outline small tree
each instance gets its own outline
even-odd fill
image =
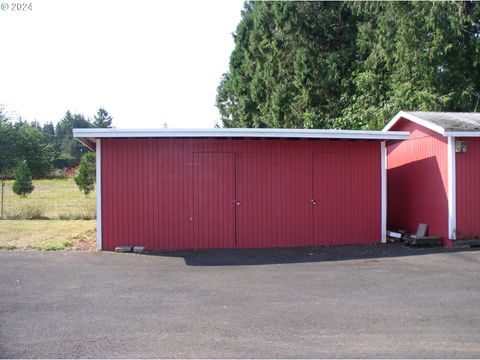
[[[13,190],[17,195],[25,197],[25,196],[33,191],[34,187],[32,183],[32,179],[31,172],[29,168],[26,160],[24,160],[19,162],[14,172],[15,180],[12,187]]]
[[[94,189],[95,181],[95,156],[92,152],[88,152],[82,155],[78,172],[74,179],[74,180],[80,191],[81,191],[87,196]]]
[[[111,128],[112,126],[112,122],[113,118],[109,114],[104,108],[100,107],[96,114],[94,117],[93,127],[98,128]]]

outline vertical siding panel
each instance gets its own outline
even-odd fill
[[[105,185],[108,184],[109,178],[107,172],[111,168],[107,159],[109,153],[108,150],[108,146],[105,141],[102,144],[103,149],[101,155],[102,157],[101,168],[96,170],[98,175],[99,170],[102,176],[101,189],[101,203],[110,203],[111,199],[108,193],[108,187]],[[102,249],[106,249],[106,243],[108,238],[112,236],[110,235],[111,227],[111,221],[107,218],[109,213],[106,213],[104,205],[101,209],[101,214],[103,222],[102,227]],[[99,189],[96,189],[96,196],[99,197]],[[99,156],[98,152],[95,156]],[[98,218],[97,221],[97,228],[98,226]]]
[[[331,144],[328,152],[315,152],[313,158],[313,168],[314,176],[313,191],[317,204],[314,208],[314,245],[321,245],[367,243],[374,243],[379,241],[381,203],[379,199],[380,189],[380,168],[379,157],[380,147],[379,142],[363,142],[359,141],[343,144],[344,148],[339,148],[339,144]],[[366,171],[371,163],[376,164],[377,172]]]
[[[108,139],[102,139],[102,156],[103,154],[103,147],[104,143],[107,145],[108,161],[106,172],[108,172],[108,182],[103,183],[103,177],[102,180],[102,189],[104,188],[108,189],[110,195],[109,200],[104,202],[102,198],[102,208],[106,210],[101,212],[106,216],[102,217],[102,221],[106,226],[110,228],[110,235],[102,239],[102,241],[105,245],[105,249],[111,250],[114,246],[115,241],[118,237],[118,226],[115,225],[119,218],[119,211],[115,208],[110,208],[107,206],[118,203],[118,181],[116,177],[118,171],[116,149],[117,143]],[[103,219],[108,219],[106,224]]]
[[[128,145],[130,145],[127,142],[118,144],[117,148],[121,155],[117,159],[118,170],[117,175],[122,177],[122,181],[118,185],[118,196],[117,200],[121,206],[119,209],[122,215],[121,219],[121,223],[117,222],[116,226],[118,230],[121,234],[121,242],[117,245],[123,245],[127,243],[128,237],[128,228],[130,224],[129,214],[127,213],[129,206],[129,201],[130,195],[128,191],[129,176],[130,176],[128,168],[129,155],[128,154]]]
[[[111,181],[109,172],[110,172],[112,168],[110,164],[110,157],[111,151],[109,151],[109,145],[108,141],[102,141],[102,145],[101,155],[97,154],[96,156],[101,156],[101,169],[96,171],[100,171],[101,175],[101,204],[107,204],[111,202],[112,198],[110,194],[110,187],[106,185]],[[112,224],[109,213],[105,211],[106,209],[103,205],[101,210],[102,222],[102,249],[108,248],[107,244],[109,239],[111,238]],[[98,189],[96,189],[96,196],[99,196]],[[97,226],[99,226],[98,223],[98,218],[97,221]]]
[[[233,215],[235,210],[230,200],[234,197],[234,176],[233,167],[234,153],[220,153],[198,152],[193,155],[195,160],[194,189],[195,212],[194,215],[196,239],[199,247],[208,248],[234,247],[234,230]]]
[[[112,155],[114,159],[112,165],[114,168],[112,172],[112,180],[115,190],[114,194],[115,198],[109,205],[112,207],[106,209],[115,215],[115,220],[112,220],[112,225],[114,228],[113,236],[109,244],[111,250],[117,245],[123,243],[124,237],[123,229],[120,224],[125,224],[124,217],[124,209],[123,204],[126,198],[126,194],[121,191],[121,186],[125,186],[126,176],[125,170],[121,168],[120,162],[124,159],[121,149],[120,143],[113,140],[109,140],[111,144]]]
[[[173,146],[172,139],[167,139],[166,156],[166,163],[165,174],[168,180],[166,188],[167,200],[167,206],[165,209],[165,215],[168,219],[168,227],[170,235],[167,240],[167,248],[170,249],[176,248],[175,247],[177,236],[175,220],[174,216],[176,208],[173,200],[174,196],[174,189],[175,183],[173,173],[175,169],[175,161],[174,157],[175,153]]]
[[[131,144],[130,140],[127,140],[124,149],[123,153],[126,160],[124,166],[125,181],[124,187],[122,185],[123,195],[125,198],[123,209],[124,215],[124,223],[120,225],[120,226],[124,232],[124,240],[123,245],[127,244],[129,240],[131,231],[132,231],[134,225],[132,221],[133,219],[130,215],[129,210],[132,206],[132,193],[130,189],[131,177],[132,177],[131,170],[131,158],[132,154],[127,150],[130,148]]]
[[[149,152],[150,156],[149,161],[150,169],[149,176],[151,179],[149,193],[149,235],[147,245],[146,245],[148,249],[152,249],[154,244],[155,226],[156,226],[155,209],[156,207],[154,206],[156,189],[158,188],[158,179],[156,175],[157,170],[156,169],[157,162],[155,158],[156,149],[155,148],[155,142],[150,138],[149,145]]]
[[[168,183],[168,178],[166,174],[168,164],[166,160],[167,156],[167,145],[165,140],[162,140],[159,144],[159,157],[160,161],[159,170],[159,179],[161,179],[161,190],[159,191],[160,205],[161,203],[159,216],[161,221],[161,226],[160,233],[159,237],[161,238],[161,248],[168,249],[168,244],[167,240],[171,237],[169,226],[168,228],[169,221],[166,210],[168,205],[168,197],[167,199],[168,191],[167,187]]]
[[[126,244],[130,243],[135,234],[138,230],[137,215],[135,212],[139,210],[135,207],[135,196],[134,181],[135,177],[133,168],[135,163],[136,152],[134,139],[128,141],[130,148],[133,150],[127,154],[128,160],[127,166],[128,180],[126,191],[128,195],[129,200],[125,208],[127,216],[126,220],[129,225],[127,228],[127,232]]]
[[[106,229],[108,229],[107,234],[102,234],[102,249],[105,250],[110,249],[109,242],[114,236],[115,228],[113,223],[115,220],[115,215],[108,211],[108,204],[109,204],[115,201],[115,197],[114,188],[111,184],[113,183],[115,167],[114,163],[115,159],[112,153],[112,142],[107,139],[102,139],[102,161],[101,168],[102,174],[102,226]],[[108,196],[103,198],[103,196],[108,192]],[[104,158],[108,158],[106,162],[103,162]]]
[[[147,190],[146,194],[147,204],[147,235],[145,241],[145,246],[149,249],[151,249],[151,239],[153,231],[153,207],[152,209],[153,198],[152,200],[154,184],[157,181],[153,175],[154,168],[153,155],[152,140],[148,139],[146,143],[147,150],[147,164],[146,162],[147,170]]]
[[[154,175],[157,180],[153,195],[154,203],[153,209],[154,228],[153,243],[150,248],[163,248],[163,237],[165,233],[164,231],[163,220],[161,216],[163,205],[162,193],[163,185],[163,177],[160,172],[161,164],[160,155],[161,157],[160,150],[161,152],[160,145],[161,145],[160,141],[152,140],[154,144]]]
[[[140,163],[141,156],[140,141],[142,140],[136,139],[132,139],[133,145],[134,152],[133,152],[131,169],[132,177],[131,190],[133,197],[131,213],[135,220],[135,229],[132,233],[129,240],[129,244],[136,244],[137,240],[142,236],[143,231],[141,217],[142,208],[141,199],[141,187],[144,180],[142,177]]]
[[[456,229],[457,239],[464,239],[480,237],[480,138],[469,138],[456,138],[456,140],[462,140],[467,142],[467,148],[466,152],[455,154],[456,160]]]
[[[142,162],[144,176],[145,176],[143,192],[143,197],[144,205],[143,203],[144,212],[144,216],[143,221],[145,229],[144,230],[144,237],[142,240],[141,246],[145,246],[148,247],[149,240],[150,226],[150,191],[152,178],[151,175],[151,169],[152,165],[150,161],[151,154],[150,147],[150,139],[146,139],[142,141],[143,149],[143,164]]]
[[[143,158],[144,152],[144,148],[145,140],[140,139],[136,141],[138,148],[137,155],[138,153],[138,159],[136,165],[137,169],[136,173],[136,177],[138,186],[137,206],[138,212],[138,222],[139,232],[138,237],[132,238],[132,243],[136,245],[141,245],[145,240],[145,228],[146,230],[145,221],[145,201],[144,192],[145,182],[147,179],[145,172],[145,168]]]

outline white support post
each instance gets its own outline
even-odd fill
[[[386,171],[387,163],[387,158],[386,145],[385,141],[381,141],[381,149],[380,153],[381,159],[381,242],[386,244],[387,226],[387,169]]]
[[[101,198],[102,200],[101,183],[101,139],[96,139],[96,210],[97,232],[97,250],[102,250],[102,205]]]
[[[455,144],[456,138],[452,136],[448,136],[448,154],[447,158],[448,164],[448,218],[449,238],[453,240],[457,239],[456,238],[456,160],[456,153]]]

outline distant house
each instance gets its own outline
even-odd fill
[[[70,175],[75,175],[79,167],[79,164],[75,164],[68,167],[64,169],[65,174]]]
[[[387,170],[388,204],[387,221],[390,226],[403,228],[414,231],[420,223],[428,223],[431,235],[441,235],[444,239],[444,245],[452,246],[456,240],[476,238],[480,237],[480,113],[416,112],[400,112],[385,126],[384,131],[410,131],[409,139],[387,143]]]

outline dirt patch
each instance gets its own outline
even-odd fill
[[[95,231],[93,230],[89,231],[84,234],[77,236],[73,237],[70,241],[70,245],[66,250],[89,251],[96,251],[96,244]]]

